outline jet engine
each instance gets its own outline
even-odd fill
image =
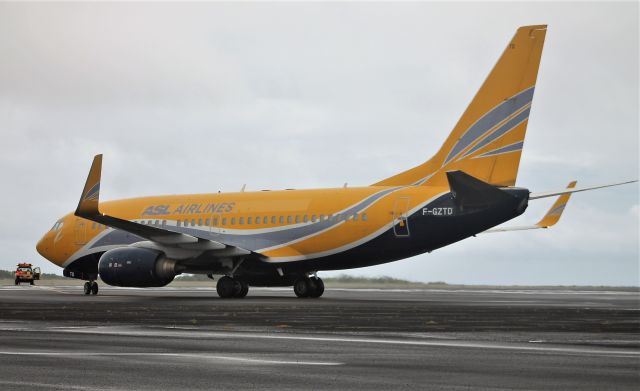
[[[128,247],[123,247],[110,250],[106,252],[100,257],[98,265],[98,271],[101,278],[104,282],[112,286],[131,287],[161,287],[170,283],[176,275],[176,261],[167,259],[163,253],[157,251],[144,248]]]

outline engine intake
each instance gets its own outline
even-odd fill
[[[111,249],[104,253],[99,260],[98,267],[99,274],[102,280],[106,283],[113,286],[130,287],[159,287],[167,285],[173,280],[176,275],[175,267],[176,261],[167,259],[163,253],[156,251],[143,248],[129,247]]]

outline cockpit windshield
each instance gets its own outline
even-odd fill
[[[63,221],[62,220],[58,220],[51,229],[51,231],[56,231],[60,229],[63,225]]]

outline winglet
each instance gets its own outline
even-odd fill
[[[78,206],[75,212],[75,215],[80,217],[93,216],[100,213],[98,208],[99,204],[99,196],[101,175],[102,159],[102,154],[100,154],[95,156],[82,193]]]
[[[539,222],[535,224],[537,226],[541,228],[547,228],[552,226],[556,224],[559,220],[570,197],[572,193],[567,193],[559,196],[558,198],[545,215]],[[575,188],[577,181],[573,181],[568,184],[567,189]]]

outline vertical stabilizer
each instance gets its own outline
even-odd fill
[[[487,183],[500,186],[511,186],[515,184],[536,82],[546,31],[546,24],[520,27],[483,84],[436,155],[425,163],[374,184],[386,186],[419,185],[447,185],[446,171],[460,170]]]

